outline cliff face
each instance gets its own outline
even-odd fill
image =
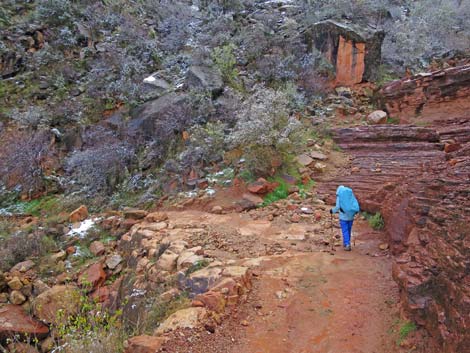
[[[444,118],[448,118],[452,119],[456,117],[468,116],[470,107],[470,101],[468,98],[470,95],[470,63],[429,73],[419,74],[409,78],[395,81],[385,86],[382,90],[383,102],[389,114],[393,117],[400,118],[400,122],[414,122],[422,117],[428,122]]]

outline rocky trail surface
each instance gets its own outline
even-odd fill
[[[252,353],[331,352],[392,352],[399,351],[391,330],[398,315],[396,306],[398,295],[397,288],[391,277],[391,261],[388,251],[379,250],[379,246],[383,240],[383,234],[372,231],[364,220],[358,220],[355,231],[356,245],[353,251],[349,253],[336,246],[332,252],[328,242],[333,235],[339,239],[339,228],[328,229],[330,222],[326,212],[322,214],[323,220],[317,219],[300,223],[276,222],[259,219],[253,220],[245,214],[213,215],[183,212],[172,214],[180,219],[204,220],[214,224],[222,224],[254,239],[254,243],[264,244],[269,248],[273,243],[283,250],[282,254],[246,258],[239,261],[241,265],[249,267],[253,275],[253,287],[249,295],[223,323],[212,333],[204,329],[198,335],[181,333],[173,336],[162,349],[166,352],[248,352]],[[247,251],[256,251],[254,245],[247,244]],[[316,225],[322,224],[322,234]]]

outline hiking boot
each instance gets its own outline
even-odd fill
[[[348,246],[344,246],[344,251],[351,251],[352,250],[350,245],[346,245]]]

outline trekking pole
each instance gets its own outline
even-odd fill
[[[330,220],[331,236],[331,242],[330,240],[331,247],[331,251],[332,253],[335,249],[334,248],[335,237],[334,235],[333,218],[333,214],[330,213]]]

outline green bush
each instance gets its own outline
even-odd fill
[[[289,188],[287,184],[284,180],[278,180],[279,184],[279,186],[275,188],[272,192],[267,194],[264,199],[264,203],[263,201],[262,206],[263,207],[270,205],[270,204],[282,199],[286,199],[289,195]]]
[[[406,339],[412,332],[416,331],[417,327],[416,327],[415,323],[414,323],[410,321],[404,321],[400,326],[398,332],[398,336],[397,345],[400,345],[402,341]]]
[[[384,220],[380,212],[378,212],[373,215],[369,214],[364,214],[365,218],[367,219],[370,226],[375,230],[380,230],[384,229],[385,225]]]
[[[238,71],[235,66],[236,64],[236,58],[234,52],[235,46],[231,43],[223,46],[214,48],[212,55],[212,58],[217,68],[221,71],[224,82],[234,88],[239,88],[236,81],[238,77]]]

